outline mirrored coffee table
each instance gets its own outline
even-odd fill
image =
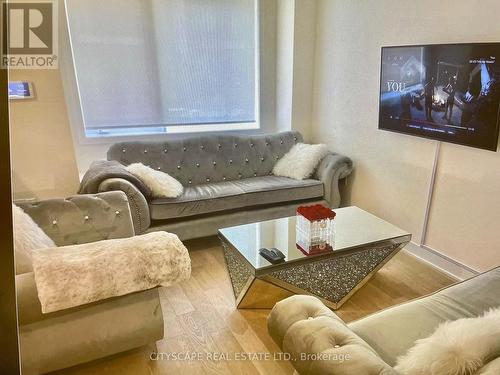
[[[318,296],[329,308],[337,309],[364,284],[388,261],[411,240],[411,234],[357,207],[352,206],[333,210],[337,213],[335,220],[335,243],[331,251],[315,255],[307,255],[296,246],[296,217],[291,217],[259,222],[220,229],[219,233],[229,274],[238,308],[272,308],[276,302],[293,294],[306,294]],[[259,248],[278,248],[286,257],[282,263],[272,264],[259,254]]]

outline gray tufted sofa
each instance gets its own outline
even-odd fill
[[[420,339],[430,336],[440,324],[449,321],[480,316],[490,309],[500,307],[500,266],[489,271],[436,292],[430,295],[383,310],[348,324],[328,308],[316,297],[304,295],[295,295],[279,302],[275,305],[268,318],[268,332],[283,351],[290,354],[292,364],[300,375],[399,375],[394,368],[399,357],[404,355]],[[484,360],[483,367],[473,374],[499,374],[500,364],[500,352]],[[449,373],[438,370],[434,373]]]
[[[39,374],[64,368],[156,342],[163,337],[164,329],[162,311],[157,289],[153,289],[46,314],[41,312],[33,271],[16,275],[16,284],[21,353],[23,374]],[[129,237],[135,235],[126,194],[122,192],[107,192],[94,195],[80,195],[64,199],[53,199],[19,205],[45,232],[59,246],[93,242],[106,239]]]
[[[107,155],[108,160],[117,161],[124,165],[139,162],[171,175],[180,181],[185,188],[183,195],[174,199],[150,199],[130,182],[122,178],[109,178],[100,183],[98,191],[122,190],[126,193],[131,205],[136,233],[158,230],[164,230],[175,233],[183,240],[215,234],[222,227],[286,216],[293,215],[298,205],[306,203],[323,203],[335,208],[340,205],[339,180],[349,175],[352,169],[352,162],[346,157],[333,153],[324,158],[312,178],[301,181],[272,175],[272,169],[277,160],[289,151],[294,144],[304,141],[299,132],[283,132],[278,134],[245,136],[231,135],[209,135],[154,142],[120,142],[111,146]]]

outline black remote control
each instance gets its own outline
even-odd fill
[[[259,254],[271,263],[274,264],[282,262],[285,260],[285,255],[279,250],[275,248],[269,248],[271,249],[263,248],[259,250]]]

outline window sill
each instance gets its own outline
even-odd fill
[[[108,143],[113,140],[131,140],[138,139],[142,140],[151,136],[168,135],[177,135],[199,133],[226,132],[230,131],[233,132],[238,131],[257,130],[261,128],[259,122],[250,122],[246,123],[203,124],[183,125],[172,125],[159,127],[141,128],[118,128],[106,130],[85,130],[85,140],[101,144],[100,140],[104,143]]]

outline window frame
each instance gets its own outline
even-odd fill
[[[85,124],[85,114],[83,108],[74,53],[67,3],[64,1],[68,43],[68,64],[74,88],[71,99],[66,92],[69,113],[71,125],[80,144],[107,144],[120,141],[156,139],[174,135],[228,132],[244,132],[261,130],[260,91],[261,62],[260,43],[260,0],[255,0],[254,9],[255,24],[254,35],[255,45],[254,62],[255,69],[254,100],[255,121],[241,122],[231,122],[184,124],[161,124],[146,126],[130,127],[132,126],[115,127],[115,132],[111,127],[107,130],[87,130]],[[125,129],[138,129],[132,132]],[[142,127],[143,131],[139,131]]]

